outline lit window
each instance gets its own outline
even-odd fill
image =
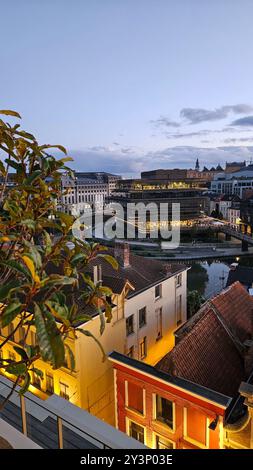
[[[31,331],[31,344],[32,346],[36,346],[37,342],[37,340],[36,333],[33,331]]]
[[[146,325],[146,307],[143,307],[143,308],[139,310],[139,328],[140,328]]]
[[[162,397],[158,395],[156,395],[156,414],[155,418],[158,422],[159,421],[173,429],[173,402]]]
[[[129,423],[129,436],[135,439],[144,444],[144,428],[141,426],[131,421]]]
[[[13,323],[10,323],[8,326],[8,335],[11,341],[14,341],[14,327]]]
[[[52,375],[48,373],[46,375],[46,389],[47,393],[53,394],[54,392],[54,380],[53,375]]]
[[[172,442],[167,439],[164,438],[164,437],[157,435],[156,436],[156,449],[173,449],[174,447]]]
[[[141,359],[144,359],[147,355],[147,340],[146,335],[140,342],[140,355]]]
[[[127,336],[133,333],[134,331],[134,315],[129,316],[126,320],[126,334]]]
[[[34,386],[39,389],[41,389],[41,379],[39,375],[34,372],[33,373],[32,382],[33,386]]]
[[[11,351],[8,352],[9,359],[13,362],[15,362],[16,358],[15,355],[16,354]]]
[[[24,343],[25,339],[26,329],[24,327],[20,327],[19,330],[19,341],[20,343]]]
[[[69,400],[69,389],[68,385],[64,384],[65,383],[60,382],[60,396],[65,399],[68,400]]]

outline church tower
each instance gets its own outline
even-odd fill
[[[198,171],[200,170],[199,159],[197,158],[195,166],[195,170]]]

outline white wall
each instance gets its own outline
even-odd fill
[[[139,344],[144,335],[147,337],[147,356],[144,361],[153,365],[159,361],[174,345],[174,337],[173,332],[177,329],[176,318],[176,297],[182,294],[182,322],[186,321],[187,315],[187,271],[182,272],[182,283],[181,287],[176,288],[176,280],[174,276],[162,282],[162,296],[157,301],[155,298],[155,286],[150,288],[126,301],[125,310],[125,314],[126,318],[134,313],[134,333],[126,337],[125,348],[125,353],[127,353],[131,346],[134,346],[134,358],[141,360]],[[163,325],[162,338],[157,341],[157,319],[156,310],[162,306],[162,317]],[[147,313],[147,321],[145,326],[138,328],[138,310],[146,306]]]

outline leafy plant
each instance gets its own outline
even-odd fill
[[[116,260],[102,253],[106,249],[96,243],[90,243],[74,238],[71,229],[74,222],[74,217],[57,209],[61,196],[61,176],[63,172],[72,173],[66,165],[71,159],[62,145],[40,145],[33,135],[20,129],[19,124],[10,125],[0,118],[0,328],[8,327],[15,319],[15,329],[1,341],[0,350],[10,341],[13,335],[20,327],[24,328],[25,334],[23,344],[14,347],[20,358],[17,362],[1,355],[0,370],[8,372],[16,377],[15,386],[18,382],[22,385],[21,394],[28,389],[31,378],[30,373],[41,374],[34,364],[39,358],[48,363],[55,369],[65,365],[68,356],[71,360],[71,365],[74,369],[74,357],[66,342],[68,336],[75,338],[79,331],[88,337],[92,334],[79,326],[89,319],[85,312],[88,306],[96,308],[101,319],[101,334],[105,327],[104,311],[107,323],[111,318],[111,307],[107,299],[112,295],[111,290],[94,284],[86,272],[89,263],[98,256],[102,256],[116,268]],[[25,344],[31,327],[36,329],[37,343],[34,347]],[[10,110],[1,110],[0,114],[20,118],[19,114]],[[48,152],[55,148],[64,154],[63,158],[57,158]]]
[[[201,306],[205,301],[205,300],[198,290],[191,290],[193,291],[188,291],[187,298],[187,315],[188,319],[192,317],[200,308]]]

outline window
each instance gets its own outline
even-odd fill
[[[32,346],[36,346],[37,342],[37,340],[36,333],[32,331],[31,332],[31,344]]]
[[[128,357],[133,358],[134,356],[134,346],[131,346],[128,351],[127,354]]]
[[[158,395],[156,395],[156,415],[155,419],[165,424],[171,428],[173,429],[173,402],[162,397]]]
[[[126,334],[127,336],[133,333],[134,331],[134,315],[129,316],[126,320]]]
[[[156,436],[156,449],[174,449],[173,442],[169,441],[169,440],[164,438],[164,437],[157,435]]]
[[[179,295],[176,299],[176,323],[178,327],[182,322],[182,295]]]
[[[34,371],[33,376],[32,384],[36,387],[36,388],[41,389],[41,379]]]
[[[178,287],[182,286],[182,274],[180,274],[176,276],[176,287]]]
[[[146,325],[146,307],[143,307],[143,308],[139,310],[139,328],[140,328]]]
[[[143,389],[140,387],[130,382],[126,382],[127,387],[126,400],[126,406],[131,409],[140,413],[143,414],[144,410]]]
[[[162,308],[160,308],[156,310],[157,326],[157,337],[156,339],[158,340],[162,338]]]
[[[26,331],[24,327],[20,327],[19,330],[19,341],[20,343],[24,343]]]
[[[140,342],[140,358],[143,359],[147,356],[147,340],[146,335]]]
[[[68,385],[64,384],[65,383],[60,382],[60,396],[65,399],[68,400],[69,400],[69,392],[68,388],[69,389]]]
[[[14,352],[12,351],[8,351],[8,355],[10,360],[14,362],[16,361],[16,357]]]
[[[46,375],[46,389],[47,393],[53,394],[54,392],[54,380],[53,375],[52,375],[48,373]]]
[[[141,426],[131,421],[129,423],[129,436],[135,439],[144,444],[144,428]]]
[[[14,327],[13,323],[10,323],[8,326],[8,336],[9,336],[11,341],[14,341]]]
[[[155,299],[157,299],[161,297],[162,295],[162,286],[160,283],[159,285],[155,286]]]

